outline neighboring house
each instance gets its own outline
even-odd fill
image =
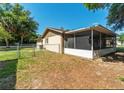
[[[119,38],[118,36],[116,40],[117,46],[124,46],[124,41],[120,41]]]
[[[89,28],[84,28],[73,30],[68,31],[59,29],[51,28],[47,28],[43,34],[42,38],[43,42],[43,48],[45,48],[47,50],[59,53],[61,53],[73,55],[87,58],[91,58],[91,59],[105,55],[116,51],[116,34],[108,29],[100,25],[95,25],[97,26],[87,27]]]

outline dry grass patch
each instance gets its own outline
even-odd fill
[[[19,89],[62,89],[117,89],[115,88],[119,89],[124,88],[124,83],[117,79],[118,76],[124,75],[124,64],[122,63],[113,63],[95,62],[90,60],[82,59],[77,57],[66,55],[59,54],[46,51],[42,51],[40,52],[39,52],[37,57],[32,58],[32,61],[27,62],[27,67],[22,70],[18,70],[17,77],[18,75],[17,79],[16,88]]]
[[[5,77],[1,77],[0,80],[0,89],[124,89],[124,82],[122,81],[124,74],[124,65],[123,61],[115,61],[117,62],[107,61],[103,62],[95,61],[84,59],[78,57],[67,55],[54,53],[52,52],[45,51],[41,50],[43,51],[37,51],[36,56],[37,57],[31,57],[33,56],[28,57],[24,57],[29,54],[27,53],[24,54],[22,59],[16,60],[11,60],[13,61],[8,63],[6,62],[3,64],[0,63],[1,68],[0,71],[3,73],[2,76],[7,76]],[[29,52],[31,56],[33,52]],[[121,77],[121,79],[119,78],[117,77]],[[16,61],[18,62],[13,62]],[[16,65],[11,65],[14,64]]]

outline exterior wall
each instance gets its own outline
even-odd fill
[[[116,48],[107,48],[107,49],[95,50],[99,52],[99,56],[104,56],[105,55],[116,51]],[[94,57],[97,55],[94,50]]]
[[[42,44],[42,42],[37,42],[36,47],[38,49],[40,49],[40,47]]]
[[[45,48],[47,50],[54,52],[61,53],[61,37],[62,39],[61,35],[55,35],[47,37],[48,41],[48,44],[45,43],[45,39],[47,38],[43,38],[43,48]]]
[[[60,45],[58,44],[45,44],[44,47],[45,49],[53,52],[60,53]]]
[[[93,52],[90,50],[86,50],[78,49],[64,48],[64,53],[67,54],[73,55],[81,57],[93,59],[93,54],[92,56]]]

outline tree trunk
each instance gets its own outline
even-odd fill
[[[9,45],[8,39],[6,37],[5,39],[6,47],[10,46]]]
[[[123,45],[123,41],[121,41],[121,47]]]
[[[21,47],[23,43],[23,36],[21,36]]]
[[[124,45],[124,41],[123,40],[122,45]]]

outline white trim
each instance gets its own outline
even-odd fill
[[[67,54],[78,56],[80,57],[93,59],[92,51],[91,50],[87,50],[77,49],[68,48],[64,48],[64,53]]]
[[[46,29],[48,29],[61,33],[63,33],[63,30],[56,29],[54,28],[49,27]]]

